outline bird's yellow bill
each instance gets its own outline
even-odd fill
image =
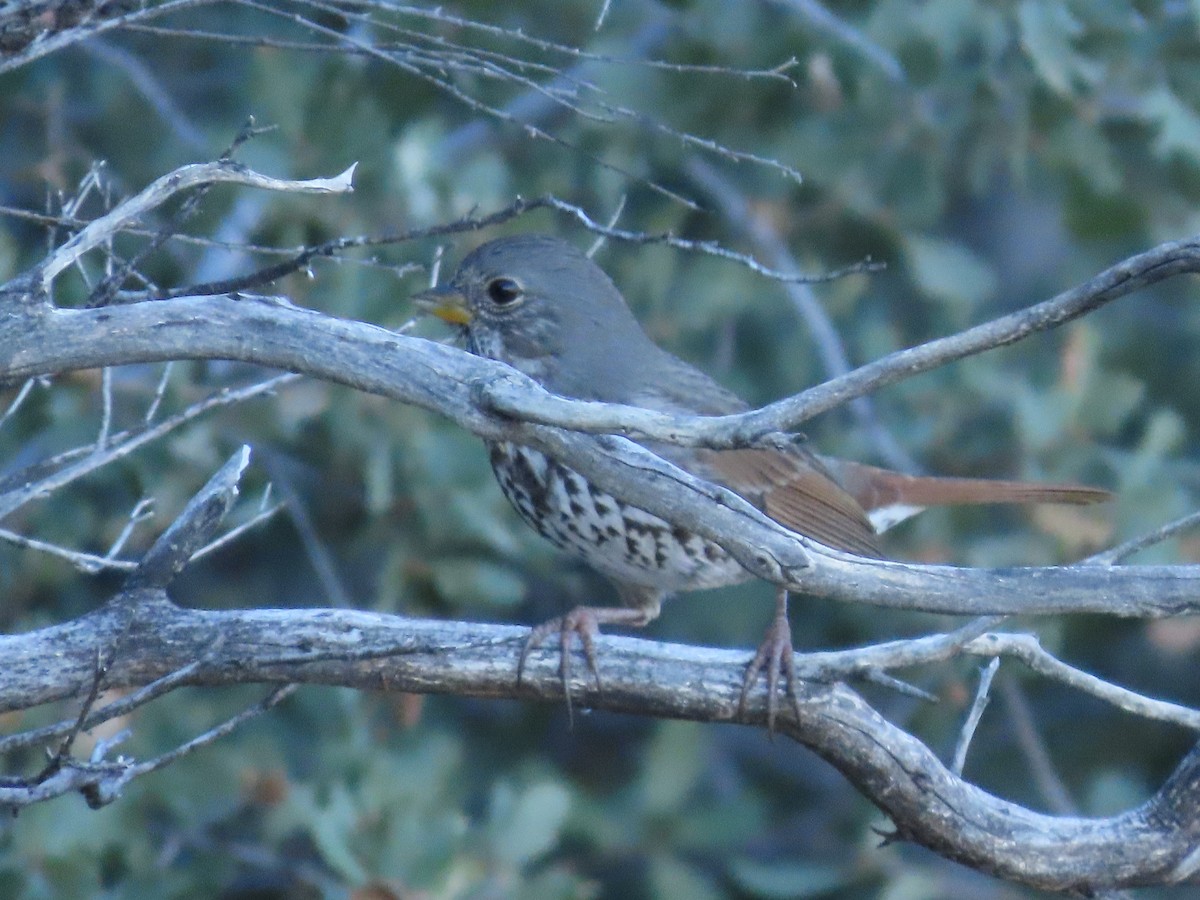
[[[473,317],[463,294],[451,288],[439,287],[417,294],[412,298],[415,305],[423,311],[453,325],[464,326],[468,325]]]

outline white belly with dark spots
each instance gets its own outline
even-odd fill
[[[501,489],[523,519],[557,546],[581,557],[588,565],[616,580],[668,592],[716,587],[744,581],[752,576],[715,543],[604,493],[593,490],[581,475],[536,450],[503,443],[491,445],[491,461]]]

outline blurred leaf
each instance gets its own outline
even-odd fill
[[[1059,0],[1023,0],[1018,9],[1017,16],[1021,31],[1021,41],[1040,75],[1055,92],[1065,96],[1073,95],[1078,87],[1095,82],[1102,74],[1101,66],[1080,54],[1075,47],[1075,41],[1083,35],[1083,28],[1066,3]]]
[[[932,872],[915,868],[901,873],[889,882],[878,895],[879,900],[929,900],[929,898],[944,898],[948,896],[946,891]],[[955,892],[948,895],[955,896]]]
[[[1053,154],[1057,161],[1084,181],[1092,193],[1104,196],[1120,195],[1125,186],[1124,174],[1112,144],[1094,122],[1071,117],[1058,122],[1048,136],[1047,152]]]
[[[493,791],[488,826],[492,851],[501,860],[512,866],[521,866],[549,851],[558,841],[560,831],[570,809],[570,795],[562,786],[552,782],[541,782],[529,786],[518,792],[509,785],[499,783]]]
[[[368,873],[358,859],[352,845],[352,837],[357,830],[361,813],[344,788],[334,785],[323,799],[318,800],[314,791],[308,785],[296,785],[290,793],[289,801],[296,824],[302,824],[315,841],[324,862],[350,884],[360,884],[367,880]]]
[[[1178,450],[1186,437],[1186,429],[1178,413],[1166,409],[1155,411],[1149,421],[1138,449],[1139,457],[1146,460],[1160,457]]]
[[[697,723],[665,721],[658,724],[652,741],[647,747],[642,772],[641,799],[647,812],[661,814],[668,813],[682,805],[687,794],[693,790],[703,770],[703,752],[707,742],[701,737],[702,729]]]
[[[667,898],[689,898],[689,900],[718,900],[724,895],[713,882],[712,877],[680,860],[660,855],[656,855],[651,862],[649,877],[651,896]]]
[[[976,254],[957,242],[926,236],[910,235],[905,238],[906,259],[920,288],[931,296],[967,309],[973,308],[992,297],[997,289],[997,279],[991,267]]]
[[[1099,435],[1112,435],[1125,426],[1133,415],[1139,412],[1146,396],[1146,385],[1127,373],[1119,371],[1104,371],[1096,369],[1089,377],[1078,414],[1079,423],[1090,432]]]
[[[434,583],[440,596],[453,604],[464,607],[494,606],[511,608],[521,601],[525,592],[525,580],[507,567],[472,557],[444,557],[430,561]]]
[[[1030,516],[1040,530],[1056,539],[1064,548],[1070,558],[1097,551],[1108,545],[1113,538],[1114,528],[1111,518],[1111,509],[1100,510],[1056,504],[1043,504],[1033,507]]]
[[[744,858],[733,861],[730,867],[731,876],[737,885],[752,896],[774,900],[785,900],[791,898],[817,897],[848,886],[850,880],[838,867],[826,864],[802,862],[765,862]]]
[[[1154,145],[1155,152],[1165,160],[1177,155],[1195,165],[1200,165],[1200,115],[1176,96],[1165,84],[1142,98],[1141,109],[1146,118],[1159,126]]]

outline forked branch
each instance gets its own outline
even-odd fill
[[[1168,616],[1200,611],[1200,566],[1088,566],[985,570],[862,559],[827,549],[778,526],[742,498],[686,474],[619,434],[721,446],[765,439],[841,402],[920,371],[1053,327],[1163,278],[1200,269],[1200,240],[1164,244],[1040,305],[889,357],[755,412],[713,421],[553,398],[511,369],[446,346],[292,306],[284,298],[221,294],[133,302],[99,309],[58,309],[29,293],[0,324],[0,379],[21,380],[78,369],[180,359],[236,359],[336,382],[441,413],[481,437],[525,442],[562,458],[605,491],[717,541],[760,578],[847,602],[968,615],[1091,611],[1124,616]],[[105,607],[77,621],[1,639],[0,710],[18,709],[117,687],[142,688],[130,698],[73,717],[58,725],[0,741],[0,750],[63,738],[183,685],[318,683],[492,697],[560,697],[561,685],[551,658],[536,655],[521,688],[513,678],[524,629],[423,621],[344,610],[184,610],[166,595],[171,581],[224,515],[247,458],[243,452],[219,472]],[[1049,655],[1027,636],[997,633],[986,619],[949,634],[797,659],[807,690],[781,729],[831,762],[894,820],[897,839],[915,841],[984,871],[1039,887],[1080,892],[1194,880],[1200,861],[1200,753],[1191,753],[1157,794],[1141,808],[1110,818],[1088,820],[1040,815],[989,795],[965,781],[917,739],[886,721],[846,684],[857,678],[885,681],[904,666],[967,654],[1008,657],[1131,712],[1198,729],[1198,712],[1140,696],[1077,670]],[[746,654],[602,637],[605,692],[600,696],[581,680],[569,685],[577,698],[597,708],[709,721],[729,721],[736,715]],[[150,763],[64,760],[41,780],[6,779],[0,802],[16,808],[71,789],[106,802],[126,783],[210,739],[202,737]],[[84,229],[39,270],[43,287],[75,259],[133,221],[157,194],[143,194]],[[767,700],[755,694],[743,721],[762,723]],[[20,487],[10,487],[9,502],[23,502]],[[106,435],[105,448],[122,446],[118,435]]]

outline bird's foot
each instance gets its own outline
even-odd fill
[[[765,672],[767,684],[767,722],[769,735],[773,737],[776,717],[778,710],[778,691],[780,676],[784,677],[787,695],[791,699],[794,711],[798,717],[801,711],[799,702],[790,626],[787,616],[787,590],[780,589],[777,599],[776,612],[763,640],[745,672],[738,708],[738,718],[744,718],[749,693],[760,675]]]
[[[594,640],[598,636],[602,610],[580,605],[563,616],[556,617],[532,628],[520,654],[517,672],[517,685],[521,684],[529,654],[553,634],[559,634],[560,652],[559,670],[565,694],[569,697],[568,686],[571,663],[571,641],[573,635],[578,636],[588,668],[594,678],[598,692],[602,689],[597,663]]]
[[[519,658],[517,672],[517,685],[522,683],[529,654],[551,636],[558,633],[560,654],[559,671],[564,696],[570,716],[571,710],[571,699],[570,688],[572,636],[577,636],[586,661],[587,667],[594,679],[597,693],[602,693],[602,684],[598,668],[595,639],[600,633],[600,624],[617,624],[637,627],[646,624],[648,619],[644,610],[615,607],[597,607],[579,606],[562,616],[553,618],[532,629],[523,647]]]

